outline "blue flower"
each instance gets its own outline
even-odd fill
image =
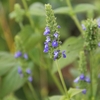
[[[62,51],[63,58],[67,58],[66,57],[65,51]]]
[[[82,29],[85,30],[86,30],[86,28],[84,24],[82,24]]]
[[[100,46],[100,41],[98,44],[99,48]]]
[[[20,66],[18,68],[18,73],[21,74],[22,74],[22,70]]]
[[[46,35],[50,34],[50,30],[49,27],[46,27],[44,33],[44,35]]]
[[[97,19],[97,23],[99,29],[100,27],[100,19]]]
[[[59,26],[58,24],[57,28],[61,28],[60,24]]]
[[[52,47],[57,47],[58,46],[58,42],[55,40],[53,40],[52,45]]]
[[[82,93],[85,94],[86,94],[87,90],[85,89],[83,89]]]
[[[60,50],[55,50],[54,53],[54,59],[55,61],[58,57]]]
[[[74,81],[74,83],[78,83],[80,78],[78,76]]]
[[[26,71],[26,73],[31,74],[31,70],[28,68]]]
[[[80,80],[85,80],[85,75],[83,74],[80,75]]]
[[[21,51],[17,51],[14,56],[16,58],[21,57],[22,56],[22,52]]]
[[[58,33],[54,33],[54,37],[57,38],[58,38]]]
[[[49,48],[47,46],[46,49],[45,47],[43,52],[47,53],[49,50]]]
[[[27,60],[28,60],[28,55],[25,53],[23,57]]]
[[[47,43],[51,41],[51,40],[49,36],[48,37],[47,35],[46,40]]]
[[[85,81],[88,83],[92,82],[91,81],[89,77],[85,77]]]
[[[28,78],[29,82],[32,82],[33,80],[32,76],[29,76]]]

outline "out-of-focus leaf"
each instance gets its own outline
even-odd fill
[[[54,10],[55,15],[56,14],[69,14],[70,12],[70,8],[68,7],[61,7]]]
[[[76,38],[78,37],[72,37],[68,39],[67,39],[63,44],[61,48],[62,51],[65,50],[67,55],[68,56],[64,59],[65,58],[60,58],[58,61],[59,66],[61,69],[65,67],[70,64],[78,57],[79,53],[81,50],[83,46],[83,39],[80,37]],[[55,63],[55,62],[54,60],[53,67],[53,72],[56,72],[57,71]]]
[[[4,97],[8,94],[18,89],[25,83],[27,79],[19,77],[21,76],[19,75],[17,69],[18,71],[18,66],[16,66],[12,68],[6,76],[2,78],[2,81],[0,87],[0,98],[3,98]]]
[[[30,5],[29,9],[29,13],[32,15],[41,16],[45,16],[45,12],[44,5],[42,3],[38,2],[35,2],[37,3],[32,3],[34,4]]]
[[[90,10],[96,10],[96,7],[94,5],[90,4],[78,4],[78,5],[74,7],[74,11],[75,13],[86,12]]]
[[[70,97],[71,98],[76,95],[80,93],[80,91],[81,93],[83,89],[78,89],[70,88],[68,92],[68,93]]]
[[[17,63],[16,60],[15,60],[13,55],[7,52],[0,52],[0,76],[1,76],[8,72],[12,67],[16,66]]]
[[[63,100],[62,97],[64,96],[58,96],[60,95],[56,96],[53,96],[49,97],[49,100]]]
[[[37,46],[37,44],[41,39],[41,35],[39,34],[34,33],[32,28],[31,27],[27,25],[28,26],[22,27],[24,28],[20,31],[22,32],[19,32],[19,36],[23,44],[23,46],[27,49],[25,50],[29,50],[32,49],[36,44]]]
[[[35,63],[40,66],[40,53],[38,48],[35,48],[33,49],[29,52],[30,59],[31,58],[34,62]]]

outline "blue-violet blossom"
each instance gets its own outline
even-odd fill
[[[17,51],[14,56],[16,58],[21,57],[22,56],[22,52],[21,51]]]
[[[49,27],[46,27],[44,33],[44,35],[47,35],[51,32],[50,31]]]

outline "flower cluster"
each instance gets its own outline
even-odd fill
[[[46,17],[47,25],[43,34],[44,35],[46,36],[46,39],[44,43],[44,48],[43,52],[48,53],[49,53],[50,57],[54,59],[55,60],[60,58],[62,54],[63,58],[67,58],[66,57],[65,51],[62,51],[61,53],[60,48],[61,43],[60,39],[59,30],[57,30],[61,27],[58,25],[57,25],[55,16],[54,15],[51,5],[47,4],[45,5],[46,11]]]
[[[91,82],[89,77],[88,77],[83,74],[82,74],[74,80],[74,83],[78,83],[79,81],[83,81],[89,83]]]
[[[18,72],[21,78],[25,76],[24,75],[28,76],[28,81],[32,82],[33,78],[32,77],[31,69],[29,68],[28,67],[25,71],[21,66],[18,66]],[[28,60],[28,56],[27,53],[22,53],[21,51],[17,51],[14,56],[16,59],[21,58],[23,60]]]
[[[84,48],[89,51],[94,50],[97,48],[98,44],[99,37],[98,34],[99,36],[98,32],[98,28],[100,28],[100,20],[96,21],[98,20],[87,19],[89,20],[86,20],[84,23],[83,21],[82,28],[84,31],[84,35],[83,33],[85,41],[84,44]]]
[[[28,56],[27,53],[24,53],[24,55],[21,51],[17,51],[14,56],[16,58],[20,58],[21,57],[27,60],[28,60]]]
[[[90,78],[86,76],[83,74],[82,74],[74,80],[74,83],[78,83],[82,84],[83,82],[88,83],[92,82],[91,81]],[[87,89],[83,89],[82,93],[85,94],[86,94]]]

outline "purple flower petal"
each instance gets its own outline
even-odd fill
[[[85,89],[81,92],[84,94],[86,94],[87,90]]]
[[[22,74],[22,69],[19,65],[18,69],[18,73],[21,74]]]
[[[85,75],[83,74],[80,75],[80,80],[85,80]]]
[[[14,56],[16,58],[21,57],[22,56],[22,52],[21,51],[17,51]]]
[[[50,34],[50,30],[49,27],[46,27],[44,33],[44,35],[46,35]]]
[[[58,24],[57,28],[61,28],[60,24],[59,26]]]
[[[55,39],[52,43],[52,47],[58,47],[58,43]]]
[[[78,76],[74,81],[74,83],[78,83],[80,78]]]
[[[28,55],[25,53],[23,57],[27,60],[28,60]]]
[[[85,81],[88,83],[92,82],[91,81],[89,77],[85,77]]]
[[[85,30],[86,30],[86,28],[84,24],[82,24],[82,29]]]
[[[62,51],[63,58],[67,58],[66,57],[65,51]]]
[[[31,74],[31,70],[28,68],[26,71],[26,73]]]
[[[28,78],[29,82],[32,82],[33,80],[32,76],[29,76]]]
[[[54,37],[57,38],[58,38],[58,33],[54,33]]]

